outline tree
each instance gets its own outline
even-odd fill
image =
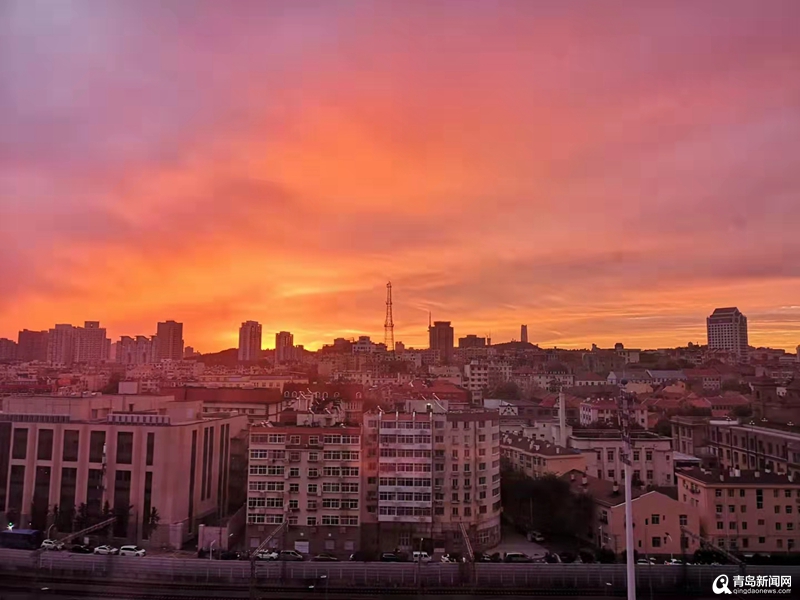
[[[554,475],[546,475],[537,479],[532,479],[513,471],[504,471],[501,481],[501,494],[505,512],[515,523],[551,534],[583,538],[591,528],[593,512],[593,501],[588,494],[573,492],[569,482]]]
[[[76,510],[74,506],[65,508],[55,505],[53,508],[53,521],[56,526],[56,529],[60,532],[72,532],[75,519]]]
[[[738,405],[731,410],[731,414],[735,417],[740,418],[745,418],[753,416],[753,410],[751,405]]]
[[[656,434],[665,437],[672,437],[672,428],[670,420],[666,418],[660,418],[657,422],[653,430]]]
[[[495,387],[488,397],[492,398],[508,400],[519,400],[522,396],[519,386],[514,381],[507,381]]]
[[[603,546],[595,551],[595,557],[598,563],[610,564],[616,562],[616,556],[612,550]]]
[[[156,508],[152,507],[149,514],[145,516],[143,527],[143,539],[149,539],[151,535],[157,528],[159,524],[160,520],[160,516]]]
[[[88,507],[86,503],[81,503],[78,507],[74,518],[75,526],[79,531],[89,527],[90,519]]]
[[[120,373],[112,373],[106,386],[101,389],[101,394],[117,394],[119,390],[119,382],[121,381],[122,377]]]

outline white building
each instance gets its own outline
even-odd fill
[[[262,334],[262,325],[255,321],[247,321],[242,323],[239,333],[238,360],[245,362],[256,361],[261,358]]]
[[[717,308],[707,319],[707,329],[708,347],[710,351],[726,351],[744,360],[747,358],[749,350],[747,319],[735,306],[726,308]]]

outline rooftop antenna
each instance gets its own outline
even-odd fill
[[[387,291],[386,308],[386,312],[384,328],[384,342],[388,352],[394,352],[394,335],[393,330],[394,326],[393,322],[392,303],[392,285],[390,281],[386,285]]]

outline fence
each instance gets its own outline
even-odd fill
[[[456,588],[549,590],[584,590],[599,593],[617,592],[626,588],[625,566],[600,564],[506,564],[500,563],[444,564],[333,562],[256,562],[255,582],[259,587],[317,585],[324,581],[329,588],[416,588],[439,589]],[[246,586],[250,584],[251,566],[249,561],[229,561],[173,558],[160,556],[143,557],[82,555],[63,552],[45,552],[35,556],[30,552],[0,549],[0,571],[35,574],[41,577],[108,582],[168,582],[192,584],[222,584]],[[714,579],[723,572],[731,577],[740,573],[737,566],[700,566],[636,565],[637,589],[659,593],[680,590],[686,592],[709,593]],[[800,575],[798,566],[747,566],[747,575]]]

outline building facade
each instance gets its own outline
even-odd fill
[[[412,550],[467,552],[467,539],[473,550],[478,551],[492,547],[500,541],[500,444],[499,417],[496,412],[480,410],[448,410],[443,404],[409,400],[404,411],[366,414],[364,422],[364,434],[369,448],[376,447],[375,457],[367,450],[366,497],[362,539],[363,548],[374,551]]]
[[[298,550],[304,554],[326,552],[344,555],[357,550],[360,543],[360,514],[364,505],[361,463],[361,427],[328,426],[311,415],[297,415],[297,422],[265,427],[253,427],[250,432],[247,514],[247,541],[249,548],[255,548],[284,521],[289,525],[281,538],[274,540],[273,547]]]
[[[107,338],[106,329],[100,327],[100,323],[95,321],[86,321],[83,327],[75,328],[75,347],[73,359],[77,363],[85,363],[94,364],[109,360],[110,351],[110,339]]]
[[[27,362],[36,361],[43,362],[47,361],[48,351],[49,331],[32,331],[25,329],[18,333],[18,352],[17,359],[23,362]]]
[[[800,483],[791,476],[772,472],[731,470],[714,470],[695,468],[676,470],[679,500],[685,505],[699,510],[702,528],[708,538],[716,545],[729,550],[763,554],[797,552],[800,539]]]
[[[453,361],[454,341],[454,331],[450,321],[436,321],[429,328],[429,348],[433,350],[438,350],[440,361],[444,364],[449,364]]]
[[[4,338],[0,338],[0,360],[15,360],[17,357],[17,342],[9,339]]]
[[[254,321],[247,321],[242,323],[239,332],[238,361],[258,361],[261,357],[262,333],[262,325]]]
[[[538,478],[548,474],[560,476],[573,470],[580,471],[586,471],[586,459],[583,453],[578,450],[560,446],[530,437],[509,432],[501,434],[501,456],[504,465],[531,478]]]
[[[57,324],[54,328],[50,329],[48,337],[47,363],[70,366],[74,361],[76,328],[68,324]]]
[[[585,453],[587,472],[590,476],[611,482],[623,481],[623,468],[622,455],[624,444],[620,432],[616,430],[573,430],[569,440],[569,446]],[[632,431],[633,447],[632,457],[633,479],[646,485],[663,486],[674,486],[672,440],[649,432]]]
[[[113,533],[115,537],[139,543],[147,537],[155,545],[180,548],[205,519],[218,517],[226,507],[230,458],[229,440],[247,426],[245,416],[201,415],[197,407],[174,402],[168,397],[145,397],[98,396],[83,398],[29,397],[22,399],[6,398],[0,421],[0,454],[9,458],[0,462],[0,509],[17,524],[44,530],[54,523],[59,533],[74,531],[101,519],[105,504],[117,518]],[[154,508],[160,517],[157,529],[150,531],[145,525]]]
[[[158,361],[165,360],[170,360],[179,361],[183,359],[183,350],[184,346],[183,331],[183,324],[171,320],[164,322],[157,323],[156,343],[156,357]]]
[[[747,318],[735,307],[717,308],[707,319],[707,337],[709,351],[723,351],[736,356],[743,361],[747,359],[749,350]]]
[[[800,481],[800,427],[792,425],[783,425],[773,424],[766,426],[752,424],[740,424],[736,421],[724,420],[714,420],[709,423],[709,446],[712,453],[717,459],[721,467],[727,469],[770,471],[781,474],[791,474]]]
[[[283,331],[276,333],[275,344],[275,364],[281,364],[291,362],[294,360],[295,348],[294,350],[293,336],[290,332]]]

